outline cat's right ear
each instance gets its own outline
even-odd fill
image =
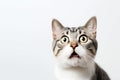
[[[96,37],[97,30],[96,32],[97,28],[97,20],[95,16],[94,16],[90,18],[86,24],[85,27],[87,29],[87,33],[88,31],[91,35],[91,37],[92,35],[95,39]]]
[[[52,26],[53,38],[55,39],[58,34],[61,33],[64,27],[63,26],[58,20],[54,19],[52,21]]]

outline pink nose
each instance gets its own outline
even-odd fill
[[[71,43],[71,47],[74,48],[78,46],[78,43],[76,41],[72,41]]]

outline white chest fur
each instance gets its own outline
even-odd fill
[[[85,69],[81,69],[80,67],[74,68],[63,68],[59,66],[56,66],[55,69],[55,73],[57,80],[90,80],[92,76],[93,75],[95,70],[94,65],[91,65],[89,68]]]

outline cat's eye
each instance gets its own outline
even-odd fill
[[[61,39],[61,42],[64,43],[68,43],[69,41],[68,37],[67,36],[63,36]]]
[[[84,43],[86,43],[88,41],[88,37],[84,35],[83,35],[79,37],[79,42]]]

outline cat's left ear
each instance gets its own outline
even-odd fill
[[[56,39],[57,35],[58,35],[62,32],[64,27],[63,26],[57,19],[53,19],[52,22],[52,26],[53,38]]]
[[[85,26],[86,29],[87,27],[87,31],[92,35],[95,37],[96,37],[96,34],[97,30],[96,32],[97,26],[97,20],[95,16],[93,16],[93,17],[89,19]]]

